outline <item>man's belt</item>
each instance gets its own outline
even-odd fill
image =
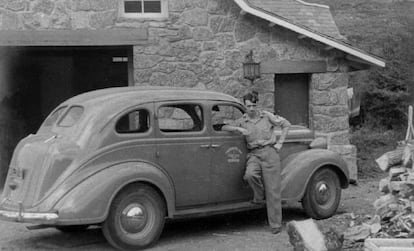
[[[248,150],[250,150],[250,151],[263,149],[267,147],[271,147],[273,145],[271,144],[266,144],[268,145],[263,145],[254,147]]]

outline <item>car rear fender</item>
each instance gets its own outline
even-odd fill
[[[336,172],[340,180],[341,188],[347,188],[349,184],[349,173],[346,162],[340,157],[340,155],[329,150],[323,149],[312,149],[294,154],[285,158],[282,162],[283,169],[282,172],[282,200],[298,201],[301,200],[305,192],[308,183],[313,174],[320,168],[330,168]]]
[[[142,162],[127,162],[108,167],[97,172],[80,183],[58,201],[54,207],[59,213],[59,224],[90,224],[103,222],[107,217],[111,203],[120,190],[129,184],[134,183],[144,183],[150,185],[161,195],[165,202],[167,207],[167,215],[172,215],[175,203],[174,198],[174,189],[169,177],[160,169],[148,163]]]

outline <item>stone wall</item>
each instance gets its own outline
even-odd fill
[[[279,27],[269,27],[268,22],[250,15],[240,15],[240,8],[231,0],[188,1],[180,0],[169,0],[170,15],[168,21],[152,21],[144,22],[148,27],[149,45],[134,46],[134,80],[139,85],[180,86],[202,88],[220,91],[234,96],[240,97],[252,88],[259,91],[261,103],[268,110],[273,110],[274,74],[265,74],[251,86],[249,81],[242,78],[242,63],[245,59],[245,55],[252,49],[255,61],[262,61],[273,58],[277,58],[281,60],[316,60],[326,58],[328,53],[306,41],[298,40],[297,34]]]
[[[169,0],[169,17],[161,20],[143,20],[118,17],[118,1],[107,0],[0,0],[0,30],[19,30],[62,29],[71,30],[84,29],[143,28],[148,34],[149,38],[148,45],[140,46],[134,46],[134,80],[139,85],[165,85],[204,88],[221,91],[239,97],[252,88],[258,90],[263,106],[269,110],[273,109],[274,74],[265,75],[252,86],[242,76],[242,63],[246,54],[253,49],[255,61],[263,61],[274,58],[282,60],[317,60],[335,57],[332,52],[323,50],[323,46],[317,46],[304,39],[298,39],[297,34],[278,26],[270,27],[268,22],[248,14],[240,15],[240,8],[231,0]]]
[[[321,74],[313,74],[311,79],[310,102],[310,109],[312,126],[318,136],[327,137],[328,149],[338,153],[342,156],[347,163],[350,171],[350,176],[353,181],[357,181],[356,147],[350,144],[349,139],[349,129],[348,114],[349,116],[347,89],[349,80],[349,75],[346,73],[325,73]]]

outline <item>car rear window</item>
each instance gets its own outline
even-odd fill
[[[74,125],[80,118],[83,113],[84,109],[83,107],[79,106],[71,106],[64,116],[60,121],[58,124],[58,126],[63,127],[70,127]]]
[[[45,126],[52,126],[62,114],[67,107],[68,106],[63,106],[58,108],[45,120],[44,125]]]

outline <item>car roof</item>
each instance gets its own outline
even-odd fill
[[[101,89],[84,93],[69,99],[62,104],[65,105],[82,105],[88,107],[94,107],[98,108],[109,107],[110,110],[123,107],[134,104],[162,101],[175,100],[179,101],[182,100],[209,100],[226,101],[240,103],[240,101],[229,95],[222,93],[208,90],[188,88],[172,87],[142,86],[137,87],[117,87]]]

